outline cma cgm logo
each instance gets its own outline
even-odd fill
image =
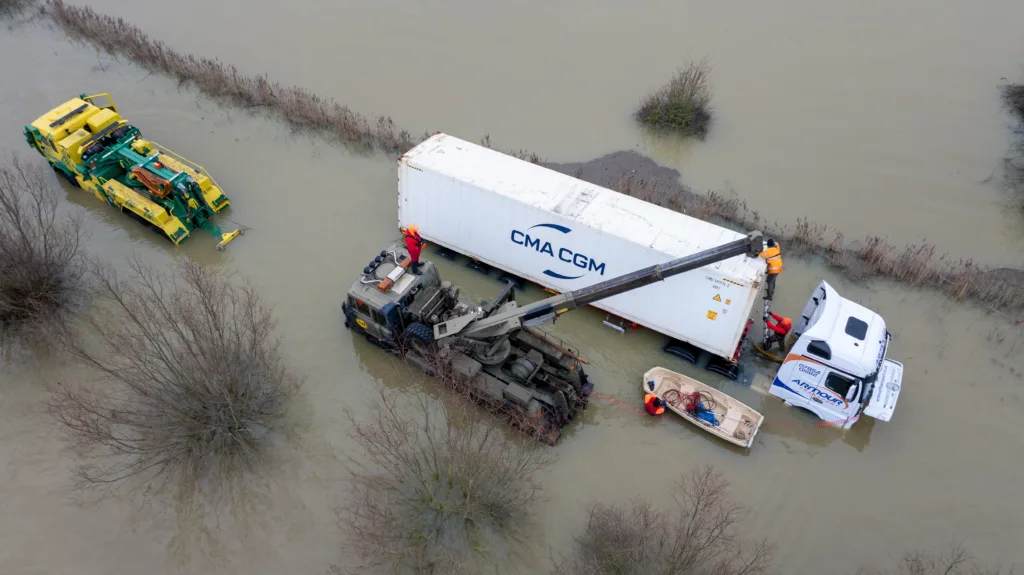
[[[549,277],[567,280],[578,279],[590,272],[598,272],[602,277],[605,272],[605,263],[596,260],[584,254],[557,245],[538,236],[541,230],[535,231],[532,236],[529,231],[539,227],[554,230],[563,234],[570,234],[572,229],[554,224],[538,224],[524,231],[512,229],[510,238],[513,243],[573,266],[584,272],[577,275],[567,275],[556,272],[550,269],[546,269],[542,272]]]

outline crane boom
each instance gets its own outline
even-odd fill
[[[506,303],[492,315],[479,314],[454,318],[434,326],[434,333],[436,340],[455,335],[470,339],[478,339],[499,336],[519,328],[535,326],[554,319],[564,313],[606,298],[637,289],[688,271],[696,269],[743,254],[755,258],[762,250],[762,233],[754,230],[744,238],[694,254],[632,272],[586,287],[553,296],[537,302],[520,307],[513,302]]]

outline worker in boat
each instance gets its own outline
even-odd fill
[[[778,343],[780,351],[785,348],[785,339],[792,328],[792,323],[790,318],[780,316],[769,311],[769,315],[777,322],[774,325],[770,320],[766,321],[766,325],[773,333],[769,335],[768,341],[766,343],[766,351],[770,350],[775,343]]]
[[[402,232],[405,239],[406,245],[411,260],[409,269],[414,274],[418,272],[419,263],[419,259],[422,247],[426,243],[418,233],[418,226],[414,225],[410,225]]]
[[[665,402],[652,393],[649,393],[645,395],[644,401],[646,410],[650,415],[654,416],[662,414],[665,410]]]
[[[767,265],[766,294],[766,299],[770,300],[773,299],[777,277],[783,270],[783,264],[780,247],[774,239],[769,238],[767,241],[767,247],[760,253],[760,257],[765,258]]]

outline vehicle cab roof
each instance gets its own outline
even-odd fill
[[[81,127],[87,118],[100,109],[80,98],[73,98],[54,108],[31,123],[32,127],[36,129],[44,137],[53,135],[56,141]],[[61,125],[51,127],[51,125],[75,110],[83,107],[85,109]]]
[[[878,314],[854,302],[842,297],[827,282],[822,282],[825,288],[825,294],[820,311],[801,337],[807,344],[806,354],[810,357],[823,359],[827,364],[859,378],[869,377],[877,370],[886,345],[887,333],[884,319]],[[826,358],[818,354],[812,340],[825,341],[831,356]]]
[[[360,269],[359,278],[354,281],[349,290],[349,295],[353,297],[369,303],[371,307],[379,309],[388,303],[403,298],[406,294],[410,293],[415,286],[436,275],[434,263],[421,257],[419,261],[420,265],[417,275],[407,271],[384,293],[377,288],[378,281],[362,283],[365,278]],[[399,262],[409,255],[403,242],[395,242],[388,246],[385,251],[394,252],[397,256]],[[375,272],[376,277],[382,280],[395,268],[394,264],[387,260],[382,262]],[[367,265],[380,253],[378,251],[368,258]]]

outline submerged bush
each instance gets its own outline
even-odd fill
[[[476,421],[467,412],[473,405],[463,393],[445,389],[440,400],[420,395],[383,393],[368,417],[357,419],[350,412],[351,434],[362,452],[352,463],[349,502],[337,511],[348,543],[368,565],[385,565],[394,571],[412,570],[438,574],[476,572],[474,560],[503,564],[512,559],[516,547],[532,515],[531,504],[539,498],[540,487],[534,475],[551,461],[542,446],[517,432]]]
[[[1003,87],[1003,96],[1006,103],[1010,110],[1022,120],[1024,120],[1024,84],[1014,84]]]
[[[58,196],[44,170],[25,166],[15,157],[5,166],[0,166],[0,329],[6,332],[22,332],[33,329],[54,327],[65,319],[70,305],[81,290],[84,269],[80,251],[81,233],[80,222],[77,218],[60,214]]]
[[[711,98],[709,79],[711,68],[706,59],[690,64],[676,73],[668,84],[648,95],[642,102],[636,114],[639,121],[652,127],[672,130],[687,136],[693,135],[701,138],[705,138],[712,119],[710,102]]]
[[[1003,96],[1006,104],[1013,114],[1017,116],[1020,122],[1014,129],[1016,139],[1006,160],[1006,169],[1007,177],[1011,185],[1019,191],[1024,191],[1024,84],[1016,84],[1003,87]],[[1020,205],[1024,209],[1024,200]]]
[[[571,552],[556,563],[556,573],[563,575],[684,575],[702,573],[721,575],[759,575],[767,572],[772,562],[772,546],[766,540],[746,547],[738,538],[738,529],[748,510],[729,499],[728,483],[722,475],[708,465],[693,472],[678,483],[676,489],[655,502],[645,499],[637,500],[626,506],[594,503],[589,510],[589,519],[584,533],[578,537]]]
[[[82,487],[116,487],[133,478],[154,487],[195,484],[219,475],[250,470],[262,461],[284,421],[286,402],[300,384],[284,365],[273,333],[275,322],[270,309],[248,284],[236,284],[225,274],[183,258],[168,270],[157,269],[133,257],[128,263],[130,274],[124,275],[98,263],[93,271],[97,309],[82,318],[87,331],[82,338],[68,332],[64,340],[71,352],[102,379],[96,387],[58,385],[47,406],[84,458],[75,473]]]

